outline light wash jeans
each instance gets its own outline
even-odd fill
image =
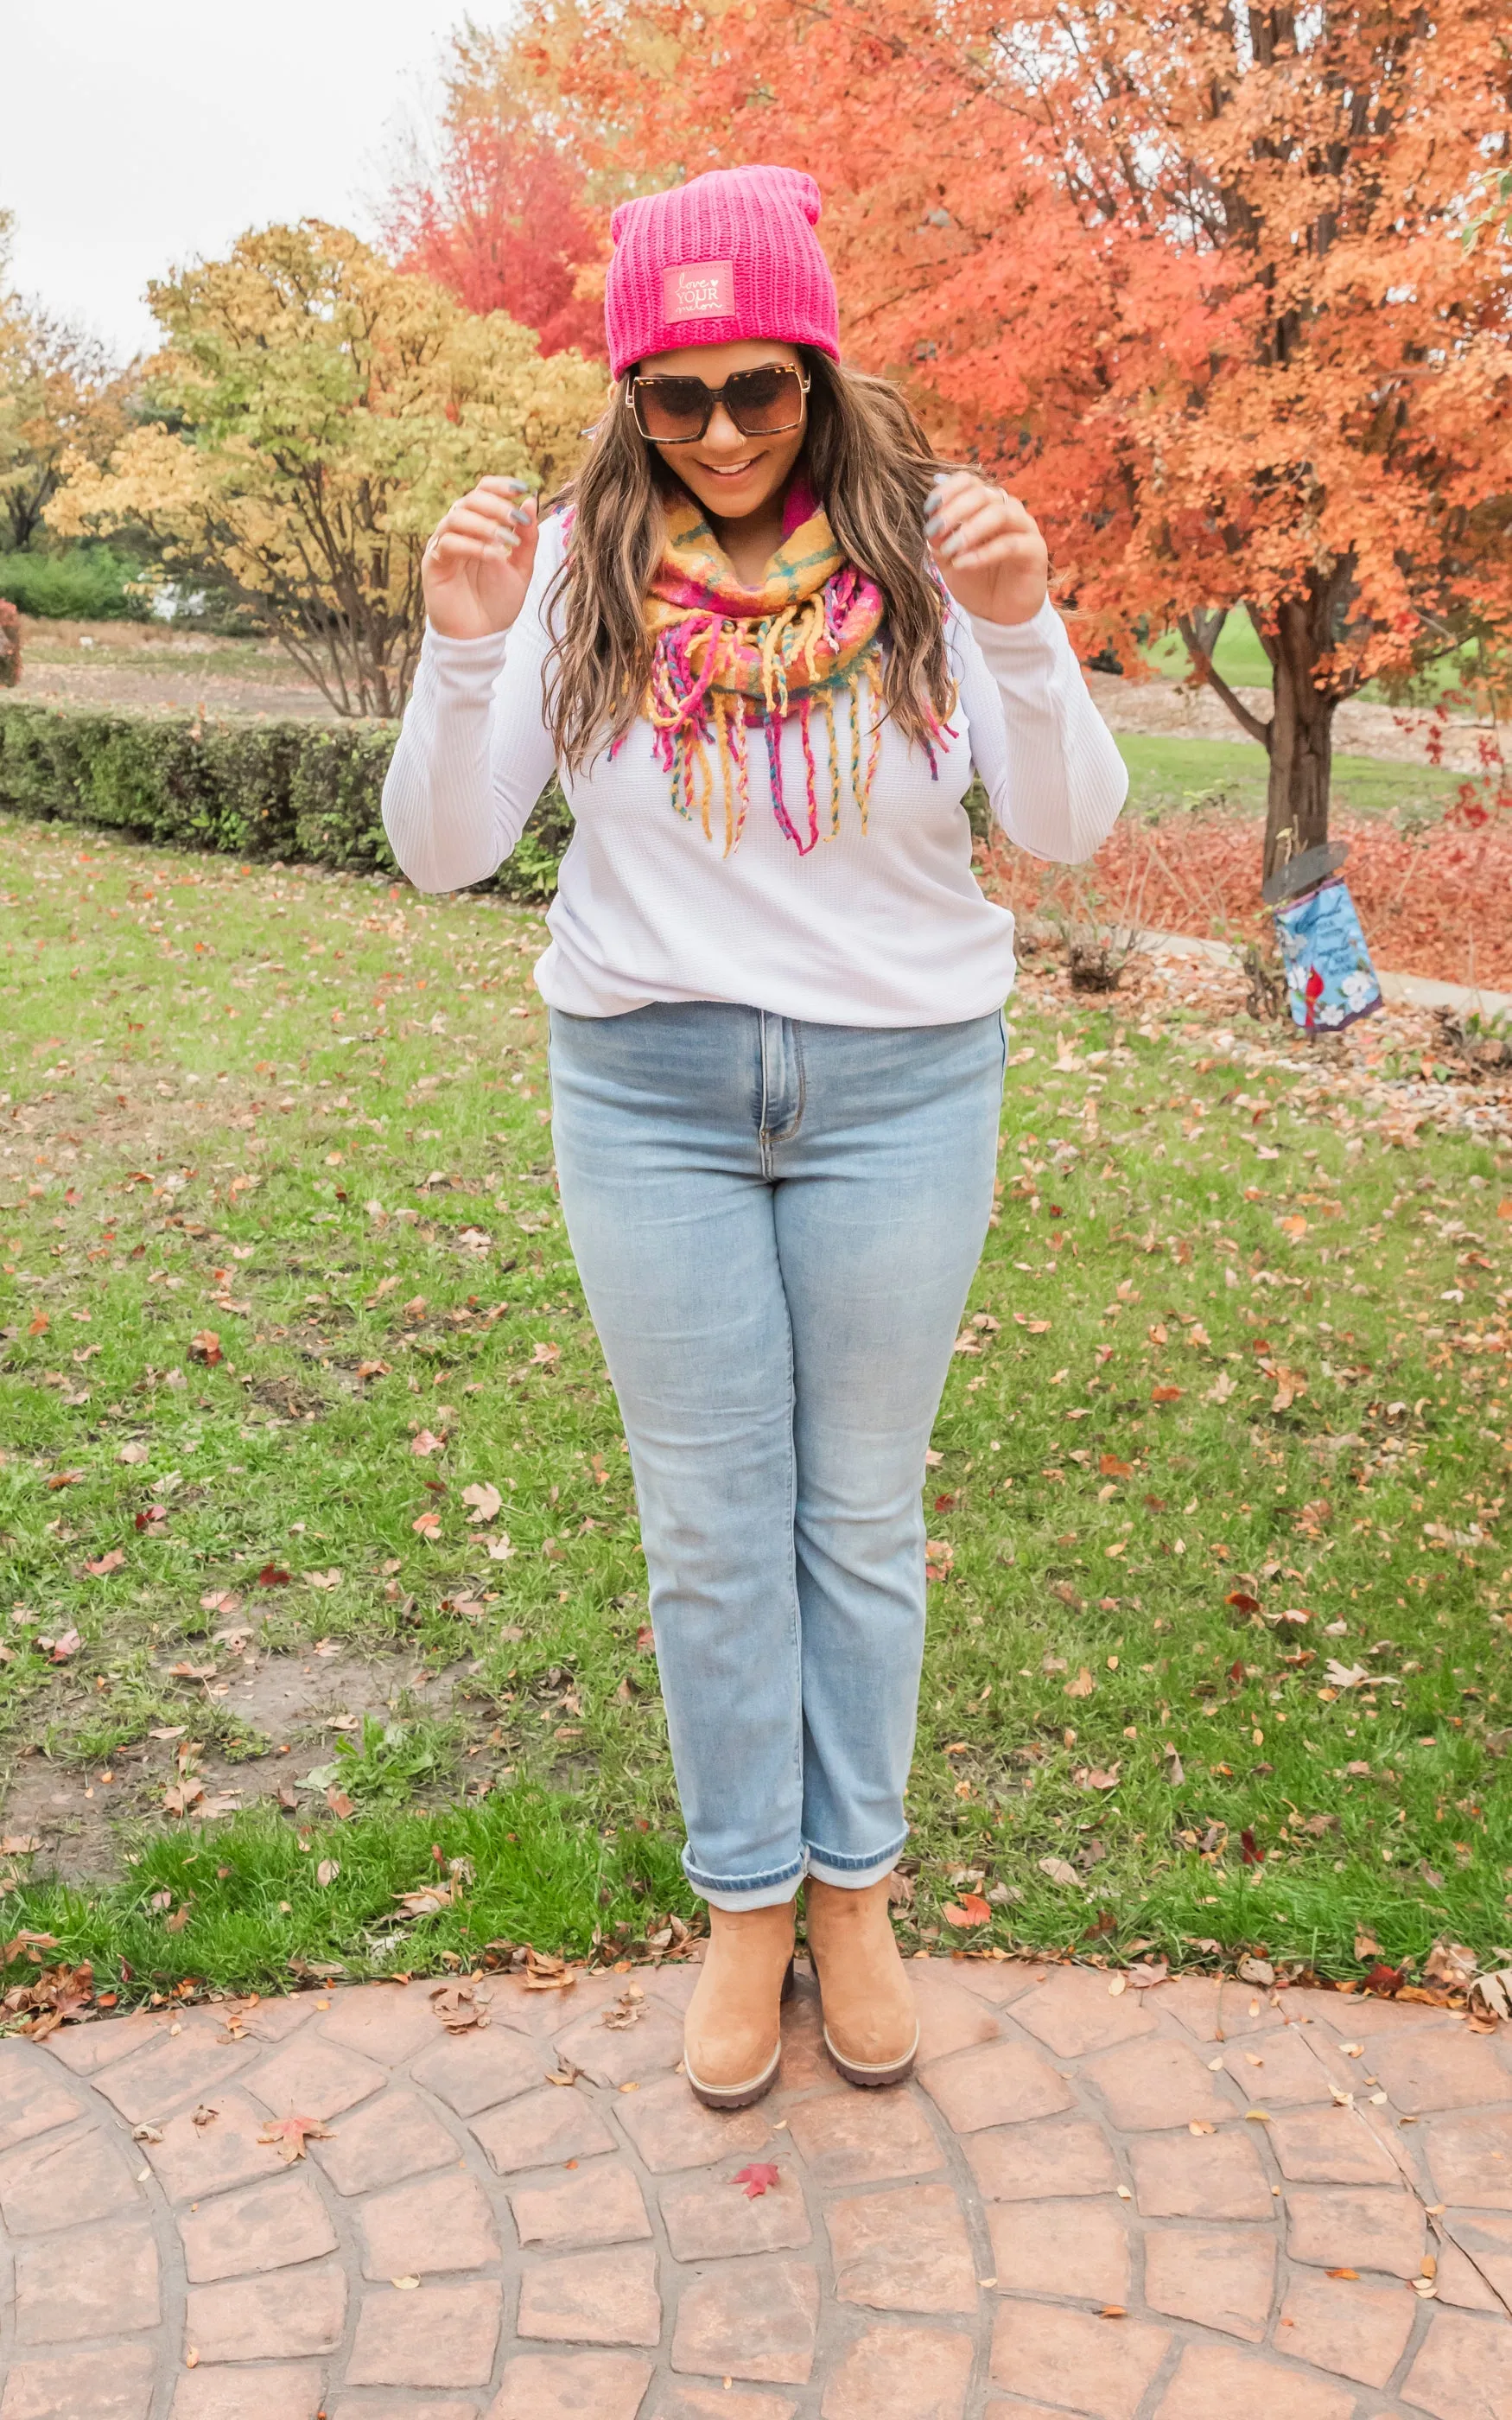
[[[789,1900],[804,1876],[859,1888],[886,1875],[902,1853],[925,1621],[923,1460],[991,1208],[1006,1044],[1001,1015],[937,1027],[883,1030],[796,1022],[737,1005],[699,1001],[589,1019],[551,1012],[555,1150],[565,1224],[621,1407],[638,1494],[658,1665],[687,1837],[683,1864],[694,1891],[737,1911]]]

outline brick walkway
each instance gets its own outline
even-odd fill
[[[696,2108],[676,2072],[687,1970],[583,1978],[564,1998],[496,1980],[486,2031],[446,2034],[424,1986],[355,1988],[253,2006],[140,2015],[0,2045],[0,2209],[15,2289],[2,2297],[3,2420],[988,2420],[1071,2413],[1118,2420],[1362,2420],[1381,2413],[1499,2420],[1512,2412],[1512,2069],[1506,2041],[1427,2009],[1188,1979],[1119,1994],[1095,1971],[944,1961],[915,1965],[924,2045],[918,2084],[870,2097],[841,2085],[823,2055],[809,1986],[790,2009],[781,2088],[757,2110],[718,2118]],[[271,2120],[299,2113],[330,2130],[293,2165],[259,2139]],[[751,2162],[776,2167],[771,2189],[749,2198],[735,2178]]]

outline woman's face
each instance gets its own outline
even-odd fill
[[[724,520],[753,515],[782,490],[806,440],[807,395],[799,396],[799,417],[795,427],[768,437],[742,435],[721,402],[716,405],[703,437],[689,442],[654,445],[655,452],[708,512]],[[635,375],[642,377],[695,377],[716,391],[735,372],[776,365],[802,371],[801,358],[791,346],[752,340],[718,346],[687,347],[653,356],[640,363]]]

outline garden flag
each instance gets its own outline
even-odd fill
[[[1301,896],[1277,906],[1273,914],[1287,977],[1290,1011],[1295,1023],[1307,1032],[1337,1031],[1381,1007],[1381,994],[1354,903],[1346,882],[1335,875]]]

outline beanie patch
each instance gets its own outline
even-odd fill
[[[671,323],[705,318],[729,318],[734,314],[733,266],[730,260],[666,268],[663,273],[663,317]]]

